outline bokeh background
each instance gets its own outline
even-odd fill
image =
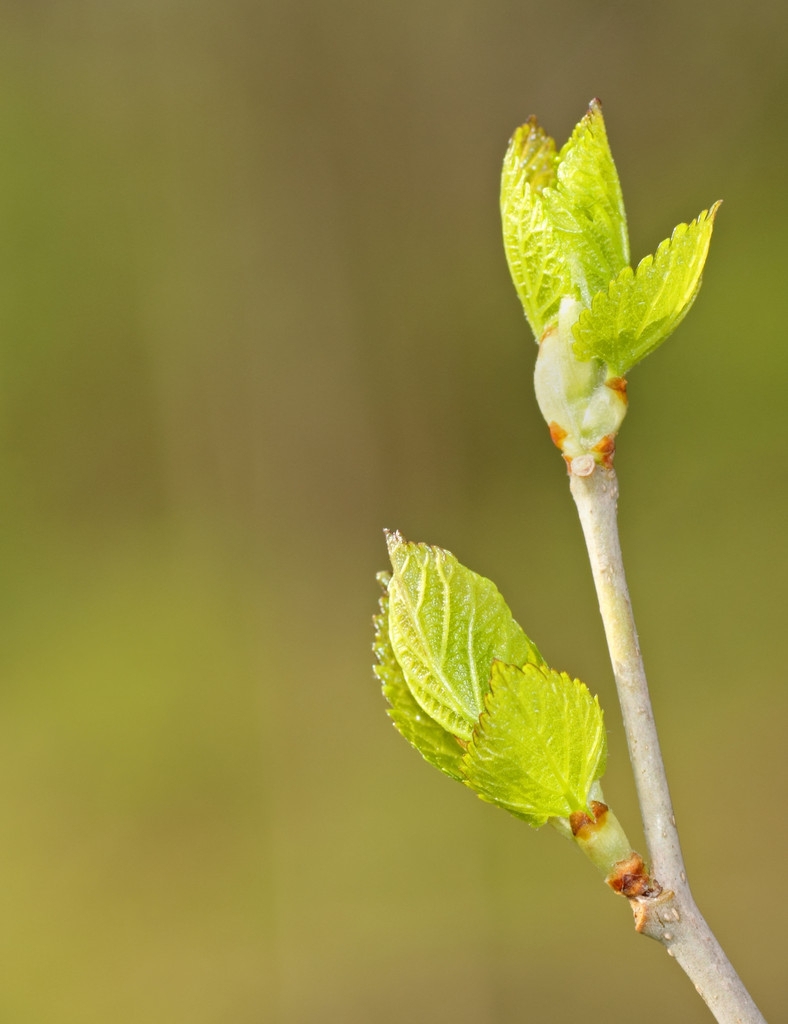
[[[587,681],[607,708],[611,753],[605,791],[637,845],[642,842],[601,625],[563,466],[535,410],[530,381],[535,350],[508,278],[499,237],[497,194],[501,158],[512,129],[534,111],[561,142],[595,94],[601,96],[627,203],[634,259],[719,197],[723,198],[701,298],[674,339],[630,377],[630,413],[618,446],[623,544],[689,868],[699,902],[770,1021],[785,1019],[786,607],[788,224],[788,6],[777,2],[454,0],[222,0],[18,0],[0,6],[0,566],[0,863],[0,1020],[15,1024],[332,1024],[711,1020],[685,978],[659,947],[633,934],[629,910],[557,833],[532,830],[430,770],[390,727],[369,664],[376,570],[384,568],[383,526],[447,547],[497,584],[550,661]]]

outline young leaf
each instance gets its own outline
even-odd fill
[[[493,582],[463,567],[451,553],[440,548],[406,542],[397,532],[386,536],[394,572],[388,586],[389,608],[389,632],[393,656],[401,667],[407,687],[421,708],[450,734],[469,741],[482,709],[493,661],[497,658],[513,664],[545,664],[537,649],[513,619],[507,606]]]
[[[373,647],[378,663],[373,670],[382,684],[383,693],[391,706],[388,713],[400,734],[430,763],[457,781],[463,778],[461,768],[462,749],[455,738],[427,715],[409,691],[402,669],[393,654],[389,634],[388,605],[389,601],[387,591],[389,575],[381,572],[378,576],[384,591],[380,601],[380,614],[374,617],[375,635]]]
[[[468,784],[482,799],[500,805],[537,828],[553,817],[568,817],[573,811],[587,811],[591,784],[603,775],[606,761],[606,736],[601,709],[584,684],[546,667],[529,664],[522,668],[497,662],[493,665],[490,691],[485,700],[486,707],[463,758],[463,768]]]
[[[572,279],[580,299],[587,305],[598,291],[606,286],[629,262],[629,247],[625,212],[620,184],[609,146],[600,103],[595,99],[558,155],[556,186],[545,190],[543,198],[546,213],[569,265]]]
[[[702,273],[709,247],[715,215],[720,204],[716,203],[709,212],[704,210],[692,223],[678,225],[670,238],[660,244],[655,255],[645,257],[634,272],[626,266],[616,279],[594,297],[590,307],[581,314],[574,328],[576,358],[586,360],[596,357],[607,363],[613,375],[623,377],[630,369],[658,347],[675,329],[689,310],[700,287]]]
[[[628,240],[621,188],[610,152],[599,102],[595,100],[558,155],[553,141],[533,118],[515,132],[504,159],[501,192],[501,208],[505,251],[512,278],[531,327],[538,340],[555,320],[562,297],[572,297],[587,305],[594,294],[609,283],[628,262]]]
[[[546,326],[556,318],[561,298],[573,292],[572,283],[565,260],[557,245],[542,205],[541,191],[555,181],[557,157],[554,140],[548,137],[534,116],[516,130],[510,142],[504,159],[500,197],[504,247],[512,279],[535,338],[540,338]]]

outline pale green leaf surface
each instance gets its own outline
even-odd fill
[[[384,590],[380,602],[381,614],[374,616],[375,634],[373,648],[377,661],[374,671],[382,686],[383,693],[390,705],[388,713],[400,734],[421,754],[424,759],[454,779],[462,780],[461,760],[463,751],[455,738],[427,715],[413,697],[408,687],[402,670],[393,653],[389,633],[387,584],[390,578],[387,574],[380,573],[379,578]]]
[[[492,668],[490,690],[485,701],[485,709],[463,759],[463,767],[468,785],[483,799],[503,807],[537,828],[553,817],[568,817],[572,812],[586,810],[592,783],[604,774],[607,748],[602,709],[583,683],[543,666],[529,665],[521,668],[496,661]]]
[[[561,300],[565,295],[587,303],[629,262],[629,245],[621,189],[608,142],[601,108],[595,100],[559,154],[555,153],[555,144],[533,117],[515,132],[505,156],[501,181],[501,212],[504,246],[514,285],[537,340],[557,317]]]
[[[494,583],[462,566],[450,552],[431,546],[406,542],[398,533],[387,534],[393,573],[388,586],[390,639],[394,656],[401,667],[410,692],[424,711],[450,734],[469,741],[482,709],[493,662],[496,658],[516,665],[545,664],[540,654],[514,619]]]
[[[689,310],[698,292],[711,238],[718,203],[689,224],[679,224],[670,238],[660,244],[655,255],[645,257],[634,272],[628,266],[606,287],[594,296],[591,307],[582,313],[574,327],[574,351],[578,359],[585,360],[595,357],[605,361],[615,375],[623,377],[630,369],[658,347],[676,328]]]
[[[587,305],[598,291],[606,286],[629,263],[629,247],[625,213],[620,183],[610,150],[600,104],[593,100],[589,109],[559,153],[555,184],[545,189],[542,196],[543,206],[575,287],[575,295]]]
[[[501,187],[501,207],[504,247],[513,282],[534,335],[540,339],[546,325],[556,318],[562,296],[573,293],[572,282],[563,255],[559,250],[540,198],[541,190],[555,181],[557,157],[554,142],[533,117],[514,132],[504,159]]]

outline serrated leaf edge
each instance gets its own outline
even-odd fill
[[[373,673],[380,684],[383,695],[388,705],[386,710],[394,728],[420,755],[428,763],[456,781],[463,781],[461,770],[462,744],[436,720],[424,710],[409,688],[400,664],[393,652],[388,633],[388,585],[392,575],[388,572],[380,572],[376,576],[382,590],[379,600],[380,613],[373,615],[374,636],[372,648],[377,662],[373,666]],[[402,685],[409,695],[419,714],[423,714],[433,728],[440,731],[446,739],[457,745],[456,756],[456,766],[451,762],[451,755],[443,752],[443,756],[432,747],[428,749],[418,745],[403,729],[398,719],[398,714],[407,717],[403,708],[393,701],[391,695],[393,689],[391,681],[385,674],[389,656],[402,674]],[[419,721],[418,714],[415,721]]]
[[[702,210],[691,222],[682,222],[675,226],[669,237],[660,242],[655,252],[644,256],[634,269],[630,266],[624,267],[608,286],[595,294],[589,306],[580,314],[577,325],[582,326],[597,313],[601,313],[604,300],[615,301],[614,292],[619,285],[628,279],[633,280],[636,288],[638,281],[643,279],[653,266],[659,269],[669,256],[675,244],[695,226],[699,227],[708,220],[713,224],[722,201],[718,200],[707,209]],[[698,257],[700,266],[692,287],[684,297],[674,316],[670,317],[668,328],[644,354],[631,363],[609,364],[616,375],[623,376],[661,345],[680,324],[691,308],[700,289],[711,240],[710,231],[705,246]],[[594,358],[604,358],[575,340],[573,350],[577,359],[584,362]],[[650,305],[652,310],[669,282],[666,274],[662,287]]]
[[[584,810],[591,810],[587,807],[595,788],[606,771],[606,734],[604,726],[604,712],[600,704],[598,695],[592,695],[588,686],[580,680],[572,677],[567,673],[552,669],[547,664],[537,665],[529,662],[522,666],[508,664],[495,658],[490,674],[490,684],[484,699],[484,706],[462,759],[461,765],[464,776],[464,784],[474,791],[479,798],[486,802],[498,806],[536,828],[541,827],[556,816],[541,814],[529,814],[489,795],[481,793],[477,790],[468,776],[470,761],[490,721],[494,716],[498,690],[494,684],[494,668],[497,663],[502,669],[513,668],[525,673],[529,667],[539,672],[547,683],[549,675],[555,673],[561,679],[592,698],[592,705],[598,710],[600,727],[593,748],[596,752],[594,759],[593,777],[590,781]],[[532,773],[523,770],[523,776],[533,779]],[[538,788],[544,785],[538,780],[533,780]],[[562,774],[556,770],[555,775],[560,778]],[[567,786],[562,795],[566,796]]]

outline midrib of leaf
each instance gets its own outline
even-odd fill
[[[462,750],[454,737],[429,715],[425,713],[408,686],[401,666],[396,659],[391,644],[388,622],[389,610],[388,580],[385,574],[379,574],[379,579],[384,588],[380,603],[380,613],[374,617],[375,637],[373,647],[377,662],[374,671],[382,686],[383,693],[389,704],[389,714],[396,729],[427,761],[455,780],[462,780],[461,760]]]
[[[464,708],[454,700],[450,681],[446,675],[441,664],[436,664],[429,644],[420,623],[419,612],[426,596],[426,586],[427,568],[426,563],[419,563],[419,574],[421,583],[418,603],[414,606],[408,595],[407,587],[403,586],[399,587],[400,598],[408,609],[413,630],[421,644],[422,661],[428,670],[432,674],[443,684],[444,690],[443,698],[457,717],[463,719],[467,717]],[[407,551],[401,574],[404,576],[404,572],[412,556],[412,551]]]

